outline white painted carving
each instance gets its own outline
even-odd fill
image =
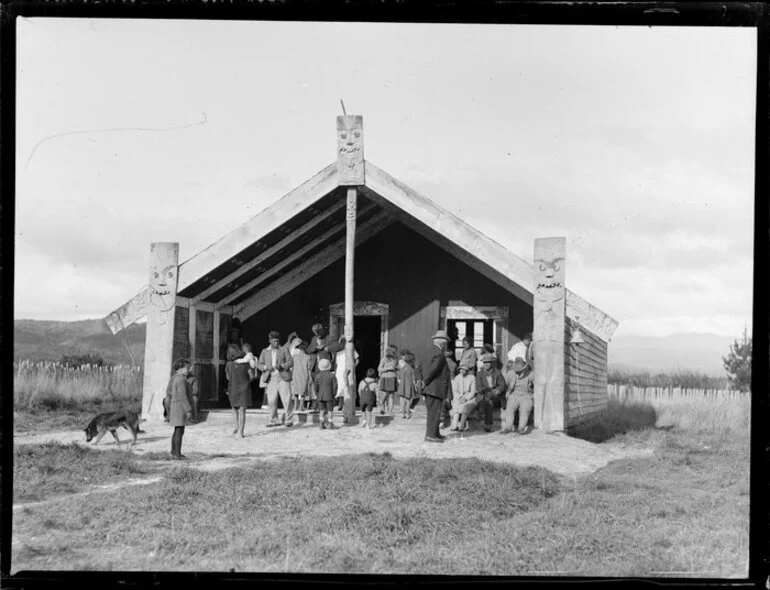
[[[339,185],[364,185],[363,128],[363,118],[359,116],[338,116],[337,121],[337,138]]]

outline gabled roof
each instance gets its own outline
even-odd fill
[[[217,241],[179,265],[177,293],[180,299],[195,305],[231,308],[232,312],[243,319],[265,307],[297,285],[344,256],[345,242],[345,187],[338,186],[337,162],[333,162],[301,185]],[[357,246],[396,220],[414,229],[530,305],[533,301],[534,270],[531,264],[377,167],[365,160],[365,185],[358,187]],[[610,339],[619,323],[569,290],[566,303],[568,316],[604,340]],[[137,319],[126,312],[141,293],[105,319],[113,331],[117,332]],[[258,291],[260,295],[257,302],[253,296]]]

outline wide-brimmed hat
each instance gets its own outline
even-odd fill
[[[433,335],[432,339],[443,339],[447,341],[449,340],[446,331],[442,330],[439,330]]]
[[[523,371],[528,365],[526,361],[521,357],[517,357],[514,361],[513,363],[513,367],[514,371],[519,372]]]
[[[324,371],[329,370],[331,367],[331,362],[327,359],[321,359],[318,364],[319,370]]]
[[[494,363],[498,360],[497,359],[495,355],[491,353],[486,353],[482,355],[481,354],[481,358],[482,362],[490,362]]]

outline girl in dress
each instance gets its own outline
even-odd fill
[[[398,393],[400,400],[400,405],[402,418],[408,418],[412,400],[418,397],[417,382],[414,364],[415,364],[414,355],[407,351],[402,351],[402,358],[400,362],[401,366],[399,370],[398,385]]]
[[[307,343],[298,339],[294,339],[300,341],[294,345],[292,350],[293,368],[291,388],[293,397],[295,395],[298,411],[307,411],[311,400],[311,358],[306,354]]]
[[[397,370],[398,366],[397,349],[394,345],[388,345],[385,356],[380,362],[378,367],[379,379],[378,404],[380,408],[380,414],[385,414],[386,408],[390,415],[394,415],[394,402],[393,398],[394,394],[397,390]]]
[[[466,367],[461,367],[459,373],[452,381],[452,390],[453,394],[451,414],[451,431],[459,431],[467,430],[467,418],[470,412],[475,408],[476,402],[475,398],[476,394],[476,381],[474,376],[470,370]]]

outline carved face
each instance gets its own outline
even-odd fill
[[[150,270],[150,302],[154,306],[161,312],[167,312],[175,305],[175,297],[177,277],[177,270],[176,265],[168,265],[164,267],[152,267]],[[158,319],[159,323],[163,324],[166,320],[166,314],[164,313]]]
[[[338,154],[340,165],[340,173],[344,180],[355,180],[363,177],[363,124],[362,117],[358,116],[348,116],[344,117],[337,117],[337,142]]]
[[[564,297],[564,259],[561,257],[546,257],[535,261],[537,277],[536,290],[536,295],[540,301],[553,302],[560,300]]]

